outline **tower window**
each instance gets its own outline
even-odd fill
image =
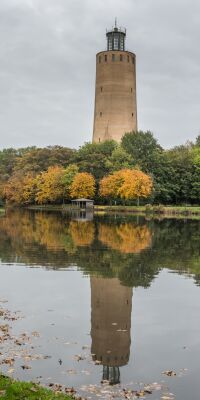
[[[120,59],[121,63],[123,61],[123,57],[121,53],[120,55]]]
[[[130,58],[128,54],[127,59],[128,64],[130,62]]]
[[[99,56],[99,63],[101,63],[101,56]]]
[[[131,87],[131,92],[132,94],[133,90]]]
[[[107,55],[105,55],[105,62],[107,62]]]
[[[102,117],[102,112],[100,112],[100,117]]]
[[[112,54],[112,61],[115,61],[115,54]]]
[[[132,113],[132,118],[134,115],[134,113]]]
[[[103,87],[101,87],[101,92],[103,92]]]

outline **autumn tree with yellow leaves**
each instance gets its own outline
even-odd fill
[[[119,198],[127,200],[137,199],[139,205],[139,199],[149,197],[152,191],[153,183],[151,177],[139,170],[135,169],[123,169],[103,178],[100,182],[100,186],[99,193],[101,197],[112,198]]]
[[[36,187],[36,180],[33,174],[29,173],[26,175],[24,175],[20,172],[14,173],[7,183],[4,188],[3,194],[4,198],[11,203],[13,203],[19,205],[25,205],[32,204],[33,203],[35,199]]]
[[[64,174],[64,167],[54,166],[53,167],[49,167],[47,171],[42,172],[41,174],[37,176],[37,193],[35,199],[37,203],[42,204],[50,203],[54,203],[58,201],[63,198],[64,194],[64,186],[62,182],[62,178]]]
[[[70,189],[70,194],[71,198],[93,198],[95,194],[95,180],[92,174],[88,173],[83,173],[83,172],[75,175],[75,176]]]

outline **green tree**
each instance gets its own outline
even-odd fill
[[[199,134],[196,139],[196,144],[195,142],[196,146],[200,147],[200,134]]]
[[[110,172],[113,172],[119,170],[123,168],[129,168],[133,167],[132,159],[130,154],[120,145],[118,145],[118,146],[114,148],[111,155],[105,163],[106,168],[108,168]]]
[[[150,131],[145,132],[139,131],[135,132],[126,133],[123,137],[121,143],[122,147],[126,150],[126,152],[130,154],[132,158],[132,163],[139,166],[141,170],[145,172],[152,173],[156,168],[163,150],[156,140]]]
[[[74,164],[71,164],[64,170],[63,174],[61,178],[61,182],[64,188],[64,198],[65,200],[69,200],[70,198],[70,192],[71,186],[75,177],[78,173],[79,171],[78,166]]]
[[[200,197],[200,146],[196,146],[192,151],[193,170],[192,180],[191,187],[192,185],[191,193],[191,197],[194,202],[195,203],[199,203]]]
[[[79,149],[77,153],[74,156],[73,161],[79,168],[80,172],[87,172],[92,174],[98,182],[105,174],[109,173],[109,169],[106,165],[106,162],[112,154],[113,150],[117,147],[117,143],[113,141],[106,141],[102,143],[87,143]]]
[[[44,171],[46,171],[49,167],[57,165],[64,167],[67,167],[71,162],[73,154],[74,156],[75,151],[71,149],[59,146],[51,146],[44,148],[32,148],[28,151],[25,152],[22,156],[17,159],[14,170],[19,171],[23,170],[25,173],[29,172],[38,173]]]

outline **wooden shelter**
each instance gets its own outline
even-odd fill
[[[78,199],[76,199],[72,200],[72,205],[76,207],[76,208],[83,209],[87,209],[91,208],[90,209],[94,207],[94,200],[82,198]]]

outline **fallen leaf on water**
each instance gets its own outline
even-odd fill
[[[2,360],[3,361],[0,363],[5,364],[12,366],[13,365],[15,360],[13,358],[10,358]]]
[[[43,356],[43,359],[47,360],[45,359],[51,359],[52,357],[48,355],[44,355],[46,356]]]
[[[22,342],[17,339],[16,339],[14,343],[19,346],[22,346],[24,344]]]
[[[39,332],[35,331],[34,331],[30,334],[32,334],[32,336],[36,337],[40,337],[40,336]]]
[[[31,367],[27,365],[23,365],[20,367],[24,370],[28,370],[32,368]]]
[[[83,370],[80,372],[86,375],[91,375],[91,373],[87,370]]]
[[[76,391],[73,387],[71,388],[66,387],[65,389],[65,393],[71,394],[75,394],[76,392]]]
[[[163,400],[173,400],[174,398],[175,397],[163,396],[160,398]]]
[[[67,370],[67,373],[70,374],[77,374],[77,372],[78,371],[74,370],[70,369],[72,370]]]
[[[161,373],[163,374],[171,377],[172,376],[176,376],[177,375],[176,372],[175,372],[172,370],[168,370]]]
[[[74,358],[76,361],[81,361],[85,360],[85,357],[81,355],[75,355]]]

